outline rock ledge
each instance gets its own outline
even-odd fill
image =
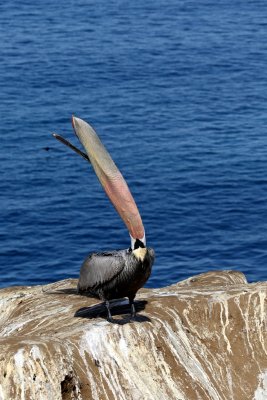
[[[132,323],[128,318],[129,308],[125,300],[114,302],[112,312],[116,319],[115,323],[108,323],[105,319],[105,309],[96,300],[78,296],[76,292],[76,280],[66,280],[45,286],[25,287],[13,287],[0,290],[0,400],[20,399],[27,400],[114,399],[130,400],[157,399],[194,400],[267,399],[267,355],[266,306],[267,282],[248,284],[243,274],[231,271],[204,273],[171,286],[159,289],[144,289],[139,292],[137,298],[138,318]]]

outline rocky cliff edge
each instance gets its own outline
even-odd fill
[[[0,290],[0,400],[62,400],[78,399],[171,400],[232,400],[267,399],[267,345],[266,308],[267,282],[248,284],[243,274],[231,271],[221,271],[202,274],[165,288],[140,290],[136,298],[138,314],[135,322],[128,319],[129,308],[125,299],[112,303],[112,312],[115,319],[114,323],[107,322],[105,307],[96,300],[76,295],[77,280],[66,280],[44,286],[24,287],[12,287]]]

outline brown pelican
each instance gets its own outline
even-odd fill
[[[58,134],[53,134],[55,137],[91,163],[99,180],[103,187],[107,195],[128,228],[131,240],[131,248],[124,250],[96,253],[89,255],[82,264],[78,284],[78,293],[100,299],[105,302],[108,315],[108,320],[112,322],[109,300],[128,297],[131,308],[131,319],[136,315],[134,303],[134,299],[137,292],[143,286],[150,276],[152,265],[154,261],[154,250],[146,247],[145,233],[141,218],[135,202],[131,194],[126,182],[108,152],[91,126],[79,118],[73,117],[71,121],[76,135],[86,150],[86,154],[74,146],[68,141]]]

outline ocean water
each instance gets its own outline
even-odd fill
[[[156,261],[147,287],[163,286],[209,270],[230,269],[242,271],[250,281],[267,280],[267,135],[267,5],[266,1],[212,0],[184,1],[171,0],[135,1],[45,1],[22,0],[0,3],[0,113],[1,117],[0,138],[1,179],[0,184],[0,286],[41,284],[78,276],[81,263],[87,254],[94,251],[127,248],[130,242],[127,230],[106,197],[89,164],[54,139],[51,132],[60,133],[78,145],[71,128],[71,114],[79,116],[93,125],[124,175],[139,207],[145,225],[148,245],[156,250]]]

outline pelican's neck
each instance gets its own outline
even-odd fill
[[[137,239],[132,237],[130,233],[131,243],[131,248],[133,252],[135,249],[135,243]],[[146,241],[145,232],[143,238],[138,238],[143,244],[145,248],[146,246]]]

